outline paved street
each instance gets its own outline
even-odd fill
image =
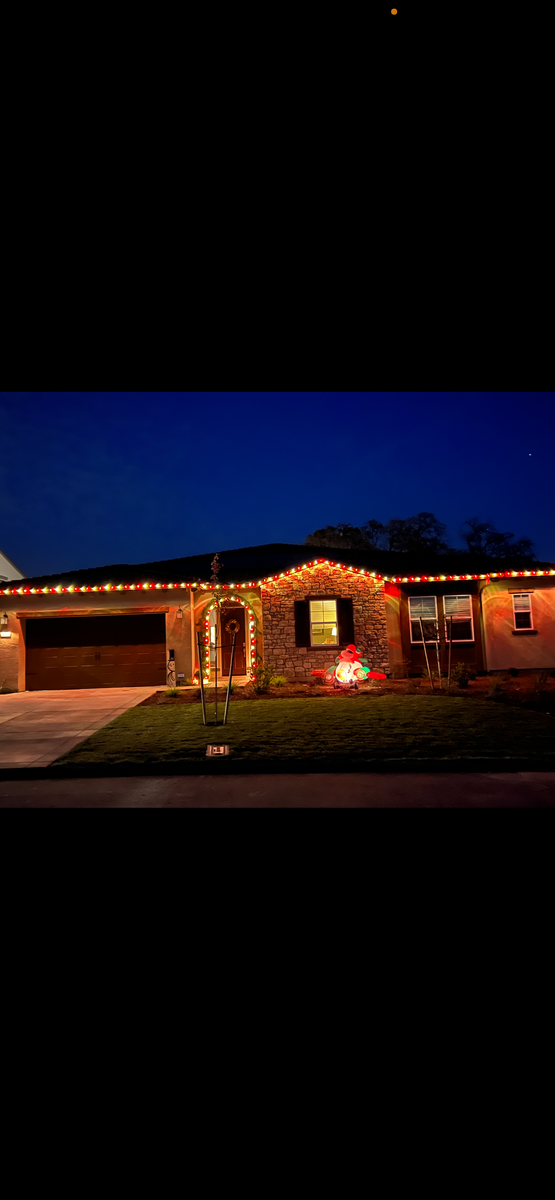
[[[63,780],[32,780],[0,781],[0,808],[335,808],[546,808],[555,807],[555,772],[516,772],[512,773],[424,774],[328,774],[224,776],[217,778],[205,776],[172,776]]]
[[[0,768],[46,766],[122,713],[156,691],[157,687],[107,688],[20,692],[0,696]]]

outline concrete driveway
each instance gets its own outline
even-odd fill
[[[0,767],[46,766],[122,713],[139,703],[158,689],[153,687],[121,688],[21,692],[0,696]]]

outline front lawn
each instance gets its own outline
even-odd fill
[[[232,707],[226,727],[203,726],[200,705],[135,706],[56,761],[56,767],[95,764],[201,763],[211,769],[215,760],[206,759],[207,743],[227,743],[230,747],[229,763],[312,763],[318,770],[394,761],[489,759],[552,759],[555,768],[555,720],[550,716],[477,700],[472,703],[457,697],[382,696],[347,704],[338,698],[325,696],[318,699],[289,699],[273,705],[248,700]],[[213,719],[213,705],[206,715]]]

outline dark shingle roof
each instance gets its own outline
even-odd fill
[[[462,553],[440,556],[422,553],[415,556],[384,551],[364,552],[282,543],[220,551],[221,570],[218,577],[220,583],[257,583],[261,579],[321,558],[391,576],[466,574],[525,569],[549,569],[553,564],[537,562],[486,560]],[[138,564],[115,564],[67,571],[3,582],[0,591],[13,587],[74,586],[148,582],[156,583],[210,581],[211,565],[215,551],[206,554]]]

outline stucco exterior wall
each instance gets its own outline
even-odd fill
[[[401,602],[402,598],[401,590],[397,585],[387,581],[384,586],[384,595],[389,659],[392,676],[404,677],[406,662],[403,641],[401,622]]]
[[[11,636],[7,638],[0,638],[0,689],[18,690],[18,670],[21,634],[21,626],[14,613],[9,610],[7,605],[1,607],[1,613],[7,612],[8,616],[8,624],[0,626],[1,631],[10,632]]]
[[[534,633],[514,633],[512,593],[518,590],[519,581],[511,580],[509,589],[508,579],[489,583],[482,591],[482,606],[485,632],[487,670],[506,670],[512,667],[522,670],[555,668],[555,585],[552,579],[547,580],[535,579],[529,588],[530,579],[522,580],[522,592],[531,591]]]
[[[292,679],[309,679],[313,669],[325,667],[333,662],[338,653],[336,646],[314,647],[300,647],[296,645],[294,602],[318,594],[352,598],[355,644],[362,649],[362,656],[367,658],[372,669],[390,673],[383,583],[368,576],[352,576],[328,565],[322,565],[309,576],[284,578],[269,586],[261,588],[261,596],[264,631],[264,661],[278,673]]]

